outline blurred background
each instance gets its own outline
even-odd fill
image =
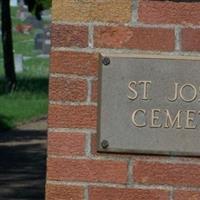
[[[8,129],[13,128],[19,125],[45,117],[47,116],[48,78],[49,59],[50,43],[51,1],[49,0],[10,0],[10,9],[12,41],[7,38],[7,41],[3,41],[3,36],[0,45],[0,122],[0,129]],[[7,35],[9,30],[8,23],[8,9],[4,3],[9,1],[1,0],[2,3],[1,8],[1,29],[0,34]],[[12,48],[14,62],[14,66],[12,66],[11,55],[4,55],[9,54],[10,50],[7,48]],[[3,45],[6,46],[4,51]],[[6,29],[2,27],[6,25]],[[9,45],[10,41],[13,45]],[[6,59],[10,59],[7,62]],[[14,73],[12,69],[14,67]]]
[[[0,26],[0,101],[0,155],[1,159],[0,164],[0,200],[45,200],[45,191],[46,161],[47,121],[48,99],[49,54],[51,45],[50,38],[51,33],[50,29],[51,17],[51,0],[0,0],[0,11],[1,15]]]

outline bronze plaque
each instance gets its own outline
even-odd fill
[[[109,59],[104,59],[101,69],[100,82],[99,115],[98,134],[98,150],[105,152],[133,153],[152,154],[179,155],[200,155],[200,62],[196,60],[185,60],[167,59],[141,58],[119,57],[109,57]]]

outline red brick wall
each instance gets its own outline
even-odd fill
[[[129,54],[138,53],[142,54],[200,56],[200,19],[200,2],[169,1],[159,0],[81,0],[53,0],[52,48],[49,99],[49,126],[48,149],[48,161],[46,195],[46,200],[60,200],[64,199],[79,200],[138,200],[200,200],[200,160],[196,158],[189,158],[152,156],[105,154],[96,152],[97,100],[98,92],[97,88],[98,80],[98,71],[100,59],[99,54],[115,53],[125,53]]]

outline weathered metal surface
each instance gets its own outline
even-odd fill
[[[167,59],[140,58],[110,57],[110,63],[107,65],[102,64],[101,73],[100,95],[99,102],[98,147],[98,151],[109,152],[117,152],[121,153],[126,152],[154,154],[177,155],[200,155],[200,65],[200,61]],[[107,141],[108,145],[102,145],[102,141]]]

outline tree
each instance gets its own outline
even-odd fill
[[[15,89],[16,85],[16,78],[14,62],[13,50],[12,31],[12,26],[10,8],[10,0],[0,0],[1,8],[1,12],[2,30],[2,37],[3,49],[4,67],[6,78],[6,88],[8,92],[9,92]]]
[[[41,20],[41,11],[44,11],[42,10],[47,9],[51,7],[51,0],[24,0],[24,3],[27,5],[30,12],[34,13],[34,14],[38,20]]]

